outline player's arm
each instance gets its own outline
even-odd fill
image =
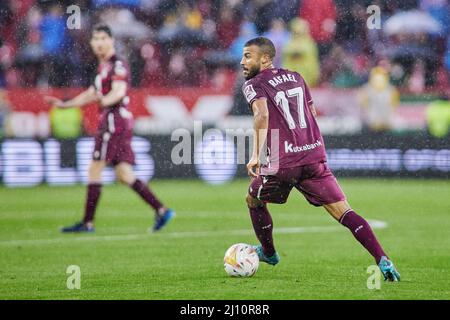
[[[306,82],[304,82],[305,90],[305,94],[307,105],[310,109],[311,112],[315,119],[316,117],[317,119],[317,114],[313,101],[310,90]],[[301,76],[299,75],[298,75],[299,77]]]
[[[258,176],[258,172],[260,164],[260,156],[264,151],[264,146],[266,141],[268,129],[269,112],[268,111],[267,102],[265,98],[261,98],[256,100],[252,103],[252,107],[254,118],[253,148],[252,156],[247,166],[248,174],[255,177]],[[256,168],[256,170],[253,169]]]
[[[106,95],[100,98],[100,106],[103,107],[109,107],[118,104],[124,97],[125,99],[127,88],[127,82],[123,80],[113,80],[112,83],[110,92]]]
[[[314,104],[312,104],[309,106],[313,116],[315,117],[313,118],[317,118],[317,114]]]
[[[71,99],[66,101],[62,101],[61,99],[55,97],[49,96],[44,97],[45,101],[55,107],[64,108],[77,107],[81,107],[88,104],[98,101],[98,96],[94,87],[90,86],[89,88],[82,92],[78,95]]]

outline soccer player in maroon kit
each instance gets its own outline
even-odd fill
[[[100,197],[102,185],[101,175],[104,168],[108,165],[114,165],[116,176],[119,181],[129,186],[143,198],[155,211],[155,222],[152,231],[159,231],[174,215],[174,211],[165,207],[150,190],[147,185],[135,177],[132,166],[135,162],[135,157],[131,147],[133,120],[131,112],[127,109],[129,101],[127,93],[130,81],[128,68],[125,62],[115,55],[114,39],[110,28],[106,25],[98,25],[93,28],[90,44],[99,61],[98,73],[95,79],[95,83],[86,90],[69,101],[63,101],[54,97],[46,97],[47,102],[54,106],[62,108],[79,107],[92,103],[97,103],[100,107],[100,120],[98,130],[95,139],[95,145],[92,161],[89,168],[88,187],[83,221],[62,229],[61,231],[66,233],[75,232],[91,232],[95,230],[93,222],[96,209]]]
[[[367,221],[351,209],[335,177],[327,166],[324,142],[315,119],[316,114],[309,89],[301,75],[296,72],[274,68],[272,61],[276,53],[273,43],[267,38],[260,37],[249,40],[245,45],[241,64],[246,81],[243,86],[243,92],[254,114],[253,154],[247,165],[248,172],[252,179],[246,199],[255,233],[261,245],[255,247],[261,261],[274,265],[278,263],[280,258],[275,249],[272,234],[273,224],[271,216],[267,208],[267,203],[285,203],[293,187],[302,193],[309,203],[315,206],[322,206],[340,223],[349,229],[355,237],[375,259],[387,281],[400,281],[400,275],[382,248]]]

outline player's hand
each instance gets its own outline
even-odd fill
[[[254,157],[254,155],[249,161],[247,165],[247,171],[249,176],[252,177],[257,177],[259,173],[260,163],[258,157]]]
[[[54,107],[58,107],[59,108],[64,107],[64,103],[61,99],[51,96],[44,96],[44,101]]]

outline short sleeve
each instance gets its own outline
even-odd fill
[[[243,86],[243,93],[250,107],[252,103],[257,99],[266,97],[264,90],[258,85],[260,84],[250,82],[246,82]]]
[[[118,80],[122,80],[126,81],[128,78],[128,72],[127,68],[122,61],[118,60],[116,60],[112,71],[112,78],[111,76],[112,81]]]

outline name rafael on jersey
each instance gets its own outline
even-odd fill
[[[293,75],[291,74],[282,74],[281,76],[277,76],[272,78],[272,80],[267,81],[274,87],[275,87],[279,84],[281,84],[285,82],[293,82],[297,83],[297,81]]]

